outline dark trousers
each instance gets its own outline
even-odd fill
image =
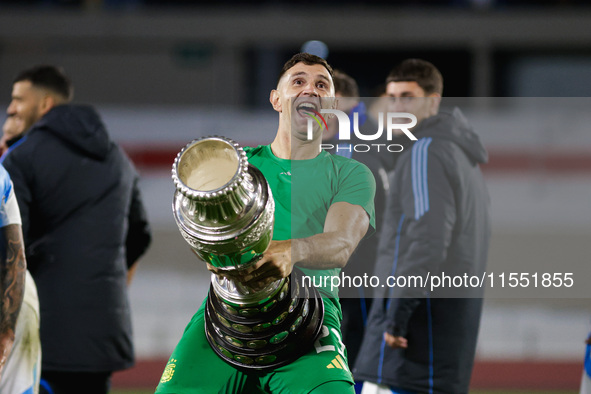
[[[110,387],[110,381],[112,372],[101,372],[97,373],[87,372],[72,372],[50,371],[43,371],[41,374],[41,379],[40,394],[108,394]]]
[[[350,368],[352,369],[360,349],[362,340],[364,335],[366,321],[372,302],[372,298],[342,298],[339,300],[341,305],[343,318],[341,324],[341,331],[343,343],[345,344]]]

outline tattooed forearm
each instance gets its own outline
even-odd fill
[[[14,330],[23,299],[26,270],[26,265],[22,235],[21,226],[13,224],[1,228],[5,242],[5,254],[0,261],[0,336],[14,336]]]

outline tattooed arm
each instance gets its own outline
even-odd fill
[[[11,224],[0,228],[0,323],[0,379],[1,377],[3,368],[8,358],[14,342],[16,321],[23,301],[26,270],[26,265],[21,227],[19,224]]]

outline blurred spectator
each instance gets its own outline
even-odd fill
[[[384,225],[380,239],[376,273],[384,282],[388,278],[427,277],[431,275],[483,275],[485,267],[490,237],[490,204],[487,190],[479,165],[487,161],[487,154],[479,139],[457,107],[452,113],[438,112],[444,83],[441,74],[431,63],[417,59],[410,59],[401,63],[388,75],[386,93],[391,99],[390,112],[414,114],[418,123],[411,129],[418,141],[407,140],[409,149],[404,151],[397,161],[383,221]],[[355,365],[354,375],[364,381],[363,393],[402,393],[407,394],[431,392],[457,394],[468,392],[482,307],[482,290],[455,292],[450,288],[433,295],[419,285],[376,289],[383,298],[374,299],[361,349]]]
[[[586,348],[583,373],[580,390],[580,394],[591,394],[591,332],[587,338],[585,342],[586,344]]]
[[[3,161],[13,181],[21,213],[28,266],[38,286],[41,318],[42,372],[41,377],[42,393],[108,393],[111,372],[131,367],[134,363],[130,310],[126,287],[137,260],[146,250],[150,242],[150,232],[138,187],[139,178],[132,164],[122,150],[110,138],[98,115],[91,106],[71,105],[72,88],[68,79],[57,67],[39,66],[23,71],[13,82],[12,100],[7,110],[8,121],[15,121],[20,128],[13,138],[5,143],[11,148]]]
[[[39,305],[35,283],[26,268],[25,256],[21,226],[21,218],[12,183],[6,170],[0,164],[0,193],[2,197],[0,208],[0,370],[0,393],[7,394],[37,394],[39,389],[39,379],[41,363],[41,348],[39,336]]]
[[[337,155],[352,158],[366,165],[371,171],[376,181],[376,194],[374,199],[376,218],[376,234],[362,240],[342,271],[344,275],[362,277],[366,274],[372,275],[377,253],[378,236],[385,205],[386,193],[388,186],[387,172],[380,156],[385,155],[397,155],[384,150],[379,154],[375,152],[359,152],[354,150],[353,146],[357,141],[339,141],[338,136],[338,125],[336,117],[332,117],[327,120],[329,128],[323,132],[323,144],[324,150]],[[353,366],[358,353],[367,319],[367,312],[371,306],[371,295],[365,292],[371,290],[360,287],[352,290],[356,294],[346,294],[345,290],[341,290],[341,303],[343,318],[341,325],[342,338],[347,349],[348,361]],[[347,114],[353,124],[353,114],[357,114],[360,128],[367,124],[367,118],[365,104],[360,100],[358,86],[354,78],[336,69],[333,74],[333,78],[335,89],[335,96],[339,98],[337,102],[337,108]],[[371,127],[371,133],[375,133],[373,121]]]

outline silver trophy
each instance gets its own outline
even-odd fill
[[[237,143],[224,137],[213,136],[194,140],[180,151],[173,164],[172,177],[176,190],[173,201],[173,214],[182,236],[201,259],[222,271],[245,269],[258,261],[271,242],[273,230],[274,202],[271,191],[262,173],[248,162],[245,152]],[[306,352],[320,332],[323,318],[323,303],[317,289],[301,286],[299,271],[295,270],[291,277],[278,280],[256,291],[241,283],[235,282],[220,275],[212,274],[205,314],[207,337],[212,349],[224,360],[237,368],[263,370],[288,364]]]

